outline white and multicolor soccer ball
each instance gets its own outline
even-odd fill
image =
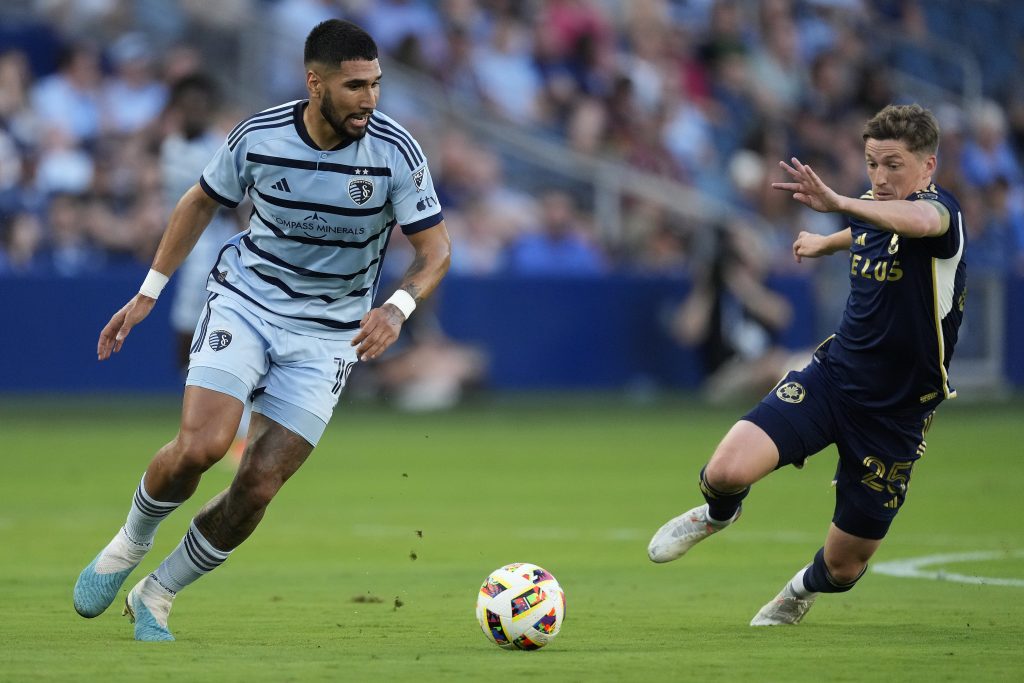
[[[505,649],[536,650],[548,644],[558,634],[565,615],[565,595],[560,585],[552,574],[539,566],[527,563],[513,563],[493,571],[482,585],[478,594],[476,612],[478,621],[487,639]]]

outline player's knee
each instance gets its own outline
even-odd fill
[[[746,465],[741,459],[720,451],[712,459],[705,468],[705,476],[707,483],[719,491],[726,492],[737,491],[748,487],[753,481]]]
[[[267,507],[280,489],[283,483],[280,478],[269,472],[251,467],[241,467],[237,473],[231,488],[231,494],[236,504],[240,504],[252,511],[262,510]]]
[[[867,562],[848,558],[839,558],[826,563],[829,575],[834,583],[842,586],[851,588],[859,580],[866,570],[867,566]]]
[[[201,433],[194,430],[187,430],[183,429],[179,433],[175,443],[176,462],[180,469],[192,472],[204,472],[211,467],[224,456],[231,444],[233,435]]]

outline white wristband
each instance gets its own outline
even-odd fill
[[[394,293],[384,304],[391,304],[398,308],[403,314],[407,321],[417,305],[415,300],[409,293],[402,289],[398,289]]]
[[[169,280],[169,277],[155,270],[150,269],[145,279],[140,288],[139,293],[156,300]]]

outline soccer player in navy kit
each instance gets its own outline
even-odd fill
[[[667,522],[653,536],[647,552],[653,562],[671,562],[686,553],[693,545],[735,521],[752,484],[784,465],[802,466],[805,459],[835,442],[839,452],[835,511],[823,547],[750,622],[752,626],[798,624],[819,594],[849,591],[862,575],[905,499],[913,465],[925,452],[925,435],[937,404],[956,395],[946,377],[964,309],[966,266],[963,258],[966,232],[958,202],[950,193],[932,183],[940,134],[935,117],[919,105],[889,106],[869,120],[862,131],[871,189],[858,199],[839,195],[796,158],[780,164],[791,180],[771,184],[816,211],[842,213],[849,219],[846,229],[829,235],[801,232],[792,246],[797,261],[849,250],[851,290],[839,330],[818,348],[807,368],[790,373],[752,410],[730,429],[700,474],[700,489],[707,503]]]
[[[155,455],[134,494],[126,523],[81,573],[74,587],[74,607],[83,617],[96,617],[112,603],[124,582],[151,547],[159,523],[195,492],[202,474],[224,456],[234,436],[246,401],[251,396],[253,413],[246,448],[231,486],[201,508],[178,547],[127,594],[124,612],[134,620],[136,640],[174,640],[167,623],[172,601],[180,590],[219,566],[256,528],[272,498],[309,455],[323,433],[354,363],[378,357],[395,341],[415,306],[436,288],[450,264],[450,242],[424,155],[417,142],[397,123],[377,110],[381,74],[375,42],[351,22],[329,20],[313,28],[304,44],[308,98],[262,111],[239,124],[176,206],[141,290],[106,324],[97,343],[100,361],[119,351],[131,329],[148,315],[168,277],[180,266],[219,206],[235,207],[247,194],[254,203],[248,229],[224,243],[208,281],[209,297],[193,338],[179,434]],[[398,223],[416,252],[399,288],[382,306],[372,307],[389,238]]]

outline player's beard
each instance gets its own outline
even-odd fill
[[[346,125],[347,118],[339,118],[335,110],[329,91],[325,90],[320,105],[320,112],[323,117],[337,134],[344,140],[351,139],[358,140],[365,136],[365,129],[361,129],[354,131],[348,129]]]

